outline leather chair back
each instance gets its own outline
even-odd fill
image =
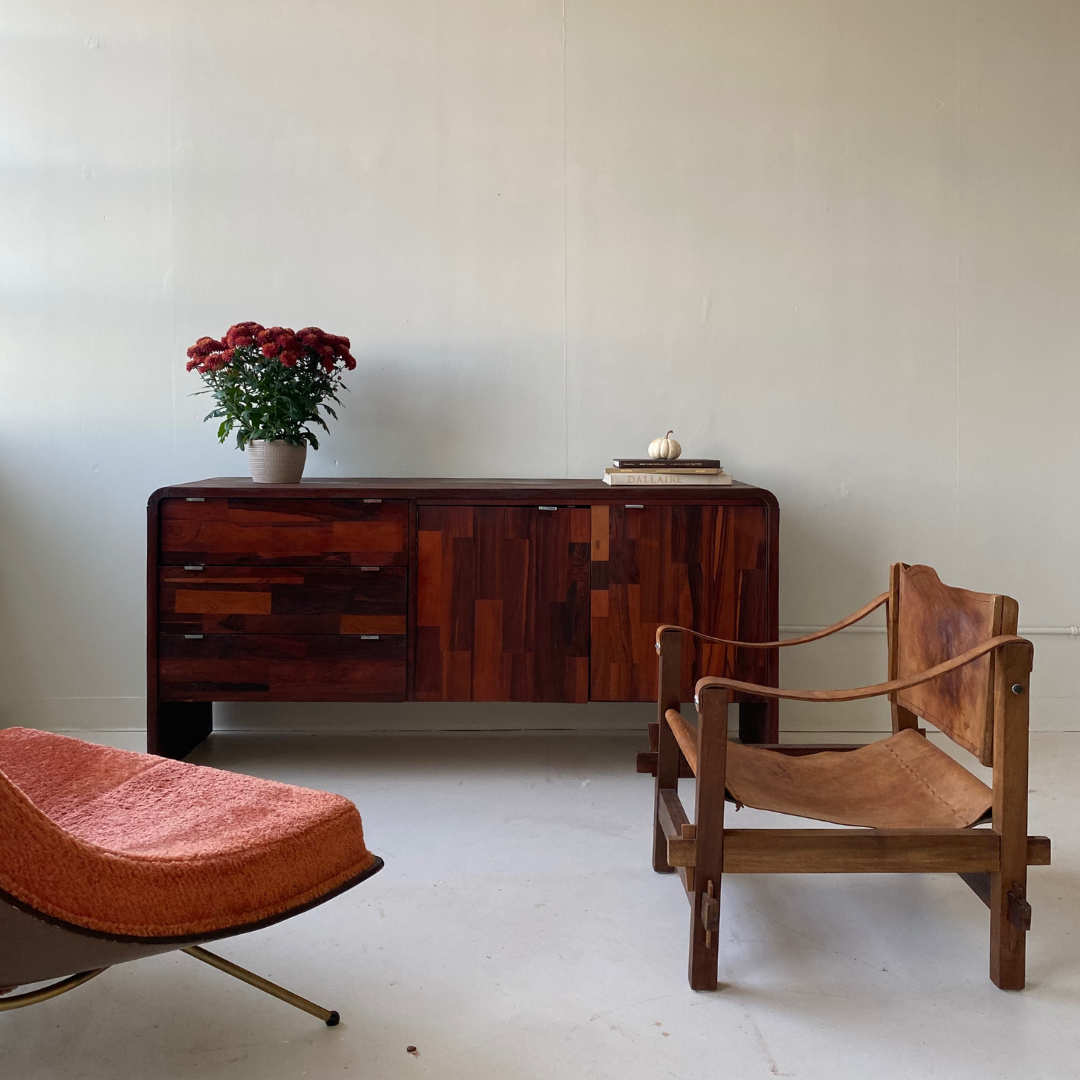
[[[890,677],[901,678],[918,673],[966,651],[991,637],[1017,632],[1018,607],[1016,601],[1004,595],[979,593],[945,585],[930,566],[895,563],[891,572],[889,632],[895,634],[895,641],[890,643],[890,652],[895,658],[895,670]],[[959,745],[974,753],[986,767],[993,764],[993,691],[996,654],[991,654],[952,672],[897,694],[896,703],[940,729]]]

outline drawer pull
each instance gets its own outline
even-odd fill
[[[383,500],[380,498],[366,498],[362,501],[366,504],[380,504]]]
[[[644,504],[625,504],[625,509],[644,509]]]
[[[185,640],[201,640],[204,638],[204,634],[185,634],[184,636]]]
[[[190,564],[182,566],[185,571],[203,571],[205,568],[204,564]]]
[[[205,498],[201,497],[186,497],[185,500],[187,502],[205,502]]]
[[[366,572],[378,572],[381,568],[378,566],[361,566],[359,570]]]
[[[537,508],[542,511],[557,511],[559,507],[555,506],[542,505]]]
[[[380,640],[380,635],[376,634],[361,634],[359,636],[361,640]]]

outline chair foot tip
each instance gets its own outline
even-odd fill
[[[327,1027],[333,1027],[338,1025],[340,1021],[340,1014],[336,1011],[331,1011],[329,1016],[325,1022]]]

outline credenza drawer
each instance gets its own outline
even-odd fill
[[[159,635],[158,668],[159,698],[163,701],[403,701],[406,688],[406,636],[384,634],[374,639],[358,635],[267,635],[225,634],[189,635],[168,633]]]
[[[310,565],[408,565],[407,500],[227,498],[169,499],[161,502],[160,561],[163,565],[218,564],[303,566]]]
[[[246,634],[402,634],[406,633],[407,567],[336,568],[219,566],[207,565],[171,566],[159,569],[158,626],[165,633]]]

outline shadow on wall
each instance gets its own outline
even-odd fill
[[[7,435],[0,440],[0,622],[5,628],[0,664],[3,722],[55,727],[125,727],[143,719],[145,651],[145,493],[156,463],[137,433],[99,432],[49,432],[34,440]]]
[[[324,449],[310,459],[309,475],[360,476],[534,477],[566,474],[562,374],[551,370],[550,353],[535,343],[515,354],[497,346],[455,346],[411,352],[407,357],[368,352],[350,378],[338,422],[329,421],[331,432],[319,441]]]

